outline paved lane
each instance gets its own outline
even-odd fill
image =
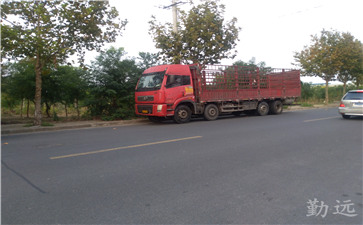
[[[231,223],[238,224],[275,223],[290,224],[304,223],[315,224],[362,224],[362,119],[343,120],[337,113],[337,109],[318,109],[290,112],[277,116],[255,117],[224,117],[215,121],[197,120],[183,125],[171,123],[61,131],[7,136],[2,137],[2,220],[4,224],[22,223],[65,224],[125,223],[132,224],[185,223],[192,224]],[[327,215],[307,216],[307,201],[315,198],[326,205]],[[341,212],[344,205],[355,210],[356,217],[337,214],[336,205]]]

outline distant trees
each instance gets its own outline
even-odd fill
[[[42,99],[41,103],[46,115],[49,117],[58,118],[54,108],[63,105],[66,116],[68,118],[68,109],[71,107],[77,111],[77,117],[80,118],[81,114],[80,108],[83,107],[86,115],[106,120],[125,119],[130,118],[134,116],[134,92],[137,81],[144,69],[157,64],[157,55],[145,52],[140,53],[140,58],[136,59],[127,57],[123,48],[116,48],[112,47],[97,56],[87,70],[81,68],[64,65],[49,69],[42,75]],[[35,80],[35,74],[34,65],[31,60],[22,60],[17,63],[9,63],[6,65],[2,79],[2,97],[7,105],[13,107],[17,104],[21,105],[20,111],[22,116],[24,101],[27,106],[27,117],[29,117],[29,105],[34,104]]]
[[[23,114],[23,106],[24,100],[27,104],[27,117],[29,117],[29,108],[30,102],[34,102],[35,84],[35,74],[34,63],[30,60],[23,60],[18,63],[4,65],[2,69],[3,74],[8,75],[2,77],[2,95],[5,96],[5,101],[6,99],[8,105],[12,107],[16,104],[17,100],[21,102],[21,108],[20,112],[22,118]]]
[[[42,101],[46,107],[46,113],[49,118],[50,116],[50,111],[51,106],[57,103],[63,104],[66,115],[68,118],[68,107],[72,105],[76,109],[78,119],[80,116],[79,105],[79,101],[85,99],[88,86],[86,79],[87,72],[80,68],[68,66],[60,66],[53,70],[47,75],[43,76],[43,84]]]
[[[245,62],[241,60],[239,60],[233,63],[233,65],[239,66],[246,67],[250,70],[257,70],[255,69],[259,68],[260,72],[266,72],[271,71],[272,68],[270,67],[266,67],[266,63],[263,61],[257,63],[255,57],[253,57],[247,62]]]
[[[156,48],[160,49],[161,55],[165,61],[177,64],[182,63],[190,63],[213,64],[220,62],[223,58],[234,58],[236,52],[232,51],[237,44],[239,29],[236,24],[238,19],[234,18],[230,21],[226,22],[223,16],[225,9],[224,5],[218,5],[217,1],[207,0],[198,5],[193,5],[189,12],[180,11],[180,23],[178,23],[178,32],[175,34],[171,23],[161,24],[157,22],[154,16],[150,22],[150,32],[155,42]]]
[[[310,83],[301,82],[301,96],[299,101],[304,104],[305,103],[312,104],[317,103],[321,103],[326,100],[325,99],[325,87],[320,85],[314,85]],[[329,86],[329,97],[330,101],[340,101],[343,92],[344,86],[342,85],[338,85],[334,86]],[[346,91],[353,90],[357,87],[353,84],[347,84],[346,89]]]
[[[45,71],[47,72],[42,77],[42,105],[44,103],[47,116],[50,117],[50,110],[53,105],[57,103],[61,103],[65,106],[65,110],[67,114],[67,107],[73,104],[77,111],[79,116],[78,102],[84,98],[86,92],[87,84],[84,78],[85,71],[79,68],[68,66],[58,66],[60,67]],[[21,117],[23,110],[23,102],[26,101],[27,107],[27,117],[29,117],[29,109],[30,103],[35,103],[34,98],[34,94],[36,89],[35,84],[35,71],[33,62],[26,60],[22,60],[18,63],[8,64],[7,76],[2,77],[2,94],[6,95],[8,100],[14,104],[18,101],[21,101]]]
[[[312,44],[309,46],[305,46],[301,52],[296,52],[294,57],[298,65],[302,67],[302,74],[308,76],[317,76],[326,81],[325,103],[329,103],[328,83],[336,78],[344,83],[344,93],[347,81],[355,81],[358,87],[362,79],[363,47],[361,42],[353,37],[350,33],[342,33],[335,31],[329,31],[323,30],[319,36],[317,35],[312,36]]]

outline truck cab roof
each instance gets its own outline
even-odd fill
[[[189,65],[172,64],[170,65],[162,65],[156,66],[146,69],[143,73],[143,74],[147,74],[151,73],[160,72],[166,71],[166,74],[175,75],[189,75],[191,74]]]

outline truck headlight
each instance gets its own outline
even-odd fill
[[[157,112],[161,112],[163,107],[163,105],[157,105]]]

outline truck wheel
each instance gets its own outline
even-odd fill
[[[270,104],[270,113],[273,114],[281,114],[283,110],[283,105],[281,101],[279,100],[275,100],[277,101],[272,101]]]
[[[269,112],[269,105],[265,102],[261,102],[258,104],[257,111],[258,115],[260,116],[264,116],[268,114]]]
[[[179,105],[176,109],[174,114],[174,118],[173,118],[175,122],[180,124],[182,123],[186,123],[190,121],[191,117],[191,110],[188,106],[184,105]]]
[[[215,120],[217,119],[219,115],[219,111],[218,107],[214,104],[208,104],[205,108],[204,112],[204,116],[206,120],[211,121],[211,120]]]

